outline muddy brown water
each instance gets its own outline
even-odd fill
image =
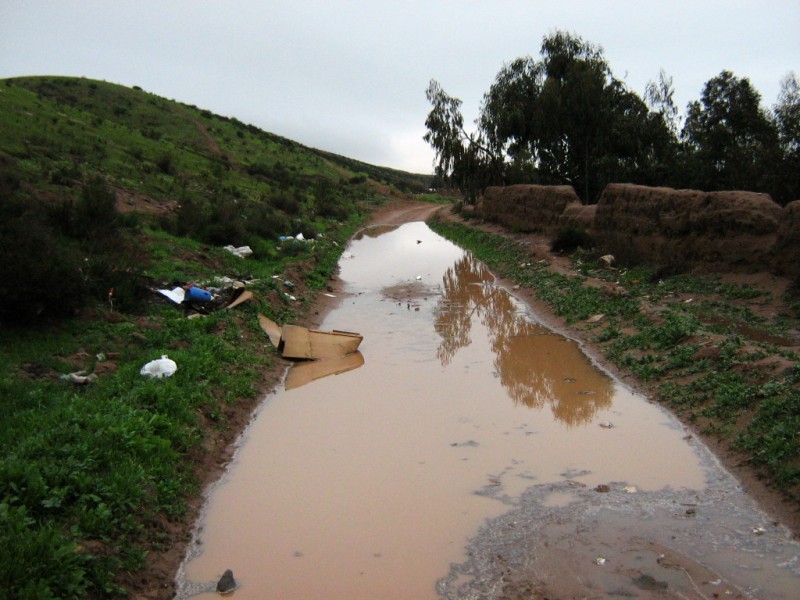
[[[351,242],[339,265],[347,296],[321,327],[362,332],[362,366],[267,396],[244,436],[226,476],[212,489],[191,550],[178,575],[178,597],[215,597],[213,585],[226,569],[232,569],[238,584],[236,599],[519,598],[547,592],[553,597],[634,596],[800,598],[800,551],[785,531],[752,505],[735,481],[673,417],[609,376],[589,360],[577,343],[547,329],[471,255],[432,232],[423,222],[368,230]]]

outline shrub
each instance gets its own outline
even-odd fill
[[[7,323],[27,323],[43,317],[62,317],[73,313],[83,304],[85,289],[81,269],[84,262],[74,242],[64,238],[49,225],[42,209],[34,203],[6,199],[0,206],[0,294],[3,298],[0,308],[0,321]]]
[[[551,244],[551,251],[561,253],[570,253],[575,251],[580,248],[587,249],[593,247],[593,242],[591,236],[582,227],[568,226],[559,228]]]

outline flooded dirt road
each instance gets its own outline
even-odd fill
[[[584,597],[797,597],[800,548],[754,507],[732,478],[669,414],[623,386],[590,362],[576,343],[546,329],[477,261],[418,222],[401,226],[369,229],[351,243],[339,264],[348,295],[321,328],[357,331],[364,335],[359,362],[347,371],[268,396],[247,431],[227,475],[211,492],[194,547],[178,575],[179,597],[215,597],[211,591],[224,570],[231,568],[239,585],[235,598],[372,599]]]

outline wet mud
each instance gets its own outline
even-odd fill
[[[547,329],[480,262],[418,222],[401,226],[367,229],[350,244],[339,265],[348,296],[324,321],[323,328],[357,331],[364,336],[357,367],[331,376],[305,376],[302,386],[286,386],[267,397],[243,437],[227,475],[212,490],[192,548],[177,577],[178,598],[212,597],[215,583],[226,569],[232,569],[238,583],[235,598],[443,598],[724,597],[785,597],[798,583],[798,546],[751,504],[734,479],[672,416],[611,377],[588,359],[577,343]]]

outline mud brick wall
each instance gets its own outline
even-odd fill
[[[800,276],[800,200],[789,203],[785,206],[779,223],[776,242],[773,253],[773,271],[778,274],[788,276],[796,277]]]
[[[769,270],[783,209],[766,194],[739,191],[709,192],[650,187],[626,184],[609,184],[598,201],[594,223],[595,242],[606,252],[613,254],[622,262],[638,262],[686,270],[697,267],[715,271],[754,271]]]
[[[590,234],[593,230],[597,205],[580,205],[570,204],[565,208],[558,221],[558,228],[567,228],[582,229]]]
[[[540,233],[552,239],[561,227],[582,228],[593,236],[596,246],[601,252],[613,254],[621,264],[644,264],[684,271],[700,268],[711,271],[753,272],[764,271],[792,277],[800,277],[800,199],[782,208],[766,194],[741,191],[709,192],[650,187],[630,184],[609,184],[596,205],[582,205],[571,186],[519,185],[487,188],[475,209],[477,216],[518,231]]]
[[[556,233],[562,213],[570,206],[582,206],[580,201],[572,186],[520,185],[501,187],[488,187],[484,192],[483,197],[476,207],[476,214],[483,219],[501,224],[510,229],[523,232],[537,232],[551,237]]]

